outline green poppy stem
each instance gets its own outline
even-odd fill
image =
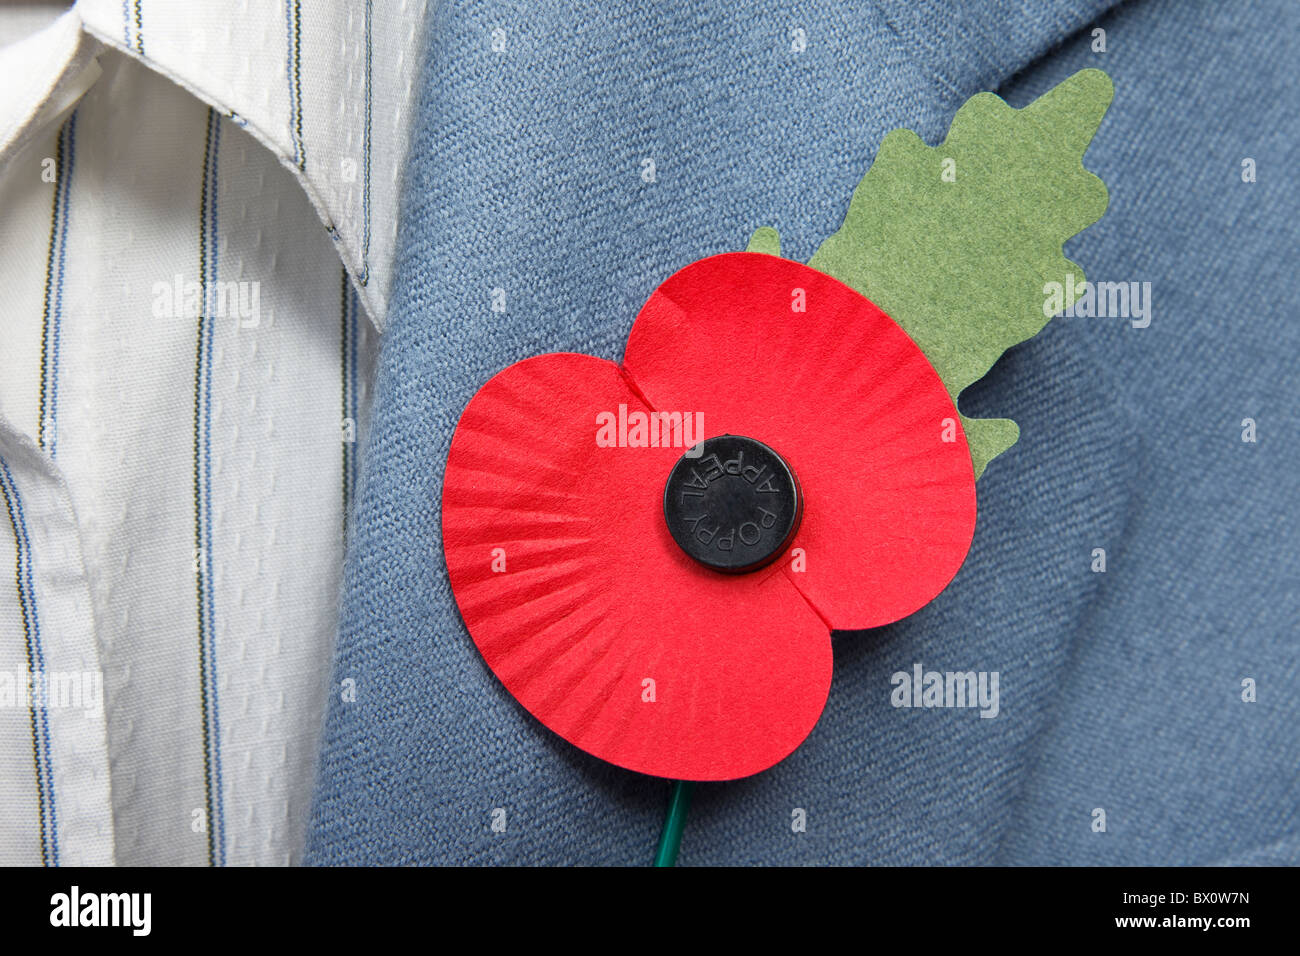
[[[674,781],[666,818],[661,834],[653,866],[658,867],[672,867],[676,863],[691,797],[693,784],[689,781]]]

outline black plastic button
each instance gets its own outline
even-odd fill
[[[740,573],[759,569],[779,557],[795,535],[802,516],[802,497],[796,476],[779,454],[762,442],[742,436],[727,435],[709,438],[689,451],[673,466],[664,490],[664,512],[667,526],[677,544],[695,561],[721,572]]]

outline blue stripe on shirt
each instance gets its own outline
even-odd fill
[[[31,548],[22,499],[7,463],[0,457],[0,495],[4,500],[16,543],[16,559],[15,574],[25,639],[28,673],[31,679],[32,695],[29,707],[37,788],[42,862],[46,865],[59,866],[58,825],[49,737],[48,708],[44,693],[46,668],[35,589],[33,584]]]

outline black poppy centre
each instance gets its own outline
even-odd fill
[[[797,532],[802,515],[802,497],[797,477],[786,461],[774,449],[759,441],[743,436],[727,435],[710,438],[688,450],[671,470],[664,491],[664,515],[669,532],[684,552],[699,563],[720,572],[741,573],[760,569],[780,556]]]

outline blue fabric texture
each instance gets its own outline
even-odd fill
[[[1300,654],[1300,493],[1296,163],[1300,8],[1289,2],[1015,2],[835,4],[700,0],[673,4],[609,3],[464,4],[432,14],[389,329],[383,343],[344,593],[335,693],[327,718],[307,857],[311,863],[648,864],[662,821],[670,785],[600,763],[553,735],[519,707],[478,657],[448,589],[439,538],[440,478],[457,416],[484,380],[521,357],[563,349],[619,359],[635,312],[664,277],[697,258],[743,247],[756,226],[778,227],[786,256],[804,261],[841,222],[852,191],[888,130],[908,126],[935,144],[966,97],[989,88],[1021,107],[1079,68],[1099,66],[1113,77],[1117,96],[1084,162],[1110,186],[1108,214],[1065,248],[1093,280],[1151,282],[1151,326],[1137,329],[1124,319],[1062,318],[1009,354],[961,402],[966,413],[1015,417],[1023,436],[980,480],[978,529],[968,561],[952,585],[926,609],[887,629],[834,636],[835,673],[827,709],[806,743],[779,766],[745,781],[697,786],[679,864],[1170,864],[1300,862]],[[892,673],[925,669],[1000,672],[1000,713],[891,707]],[[507,311],[492,312],[492,289],[505,289]],[[1106,549],[1106,572],[1092,571],[1094,548]],[[493,809],[505,809],[506,832],[492,831]],[[1255,160],[1257,182],[1242,182],[1245,158]],[[1245,418],[1256,421],[1257,442],[1242,441]],[[1257,701],[1242,701],[1245,678],[1256,681]],[[1094,27],[1105,29],[1106,52],[1094,52]],[[806,832],[791,828],[794,810],[806,811]],[[655,182],[642,180],[643,159],[654,159]],[[355,681],[355,701],[337,692],[344,679]]]

